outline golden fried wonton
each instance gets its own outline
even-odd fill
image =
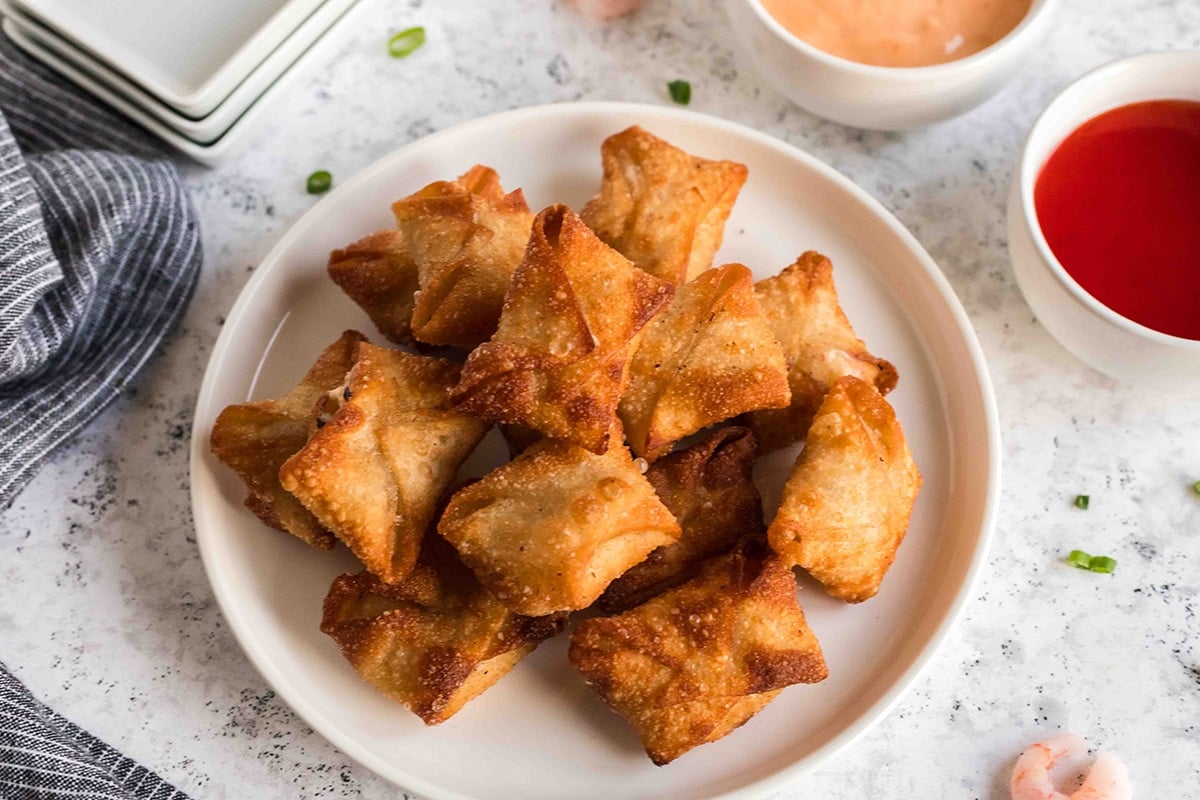
[[[750,270],[739,264],[731,264],[704,272],[693,281],[679,287],[667,309],[647,325],[630,365],[630,383],[618,408],[633,452],[652,461],[669,451],[674,442],[709,425],[752,410],[786,407],[791,399],[785,358],[780,346],[757,306]]]
[[[830,386],[841,376],[851,375],[874,385],[882,395],[894,388],[898,380],[897,370],[891,363],[868,352],[863,341],[857,337],[838,301],[830,260],[819,253],[808,251],[775,277],[759,282],[755,288],[757,300],[775,335],[782,344],[789,366],[789,380],[792,396],[791,405],[786,409],[757,411],[749,416],[749,423],[758,438],[762,453],[802,441],[812,420]]]
[[[803,566],[833,596],[849,602],[860,602],[874,596],[904,536],[922,480],[890,404],[869,384],[850,376],[838,380],[825,398],[809,430],[805,446],[784,487],[781,505],[768,533],[771,548],[788,564]]]
[[[520,457],[457,492],[451,499],[437,527],[479,579],[501,601],[518,613],[536,616],[588,607],[610,583],[656,548],[674,541],[680,536],[680,526],[660,500],[627,449],[620,443],[619,426],[613,444],[603,456],[560,440],[544,439],[532,445]]]
[[[692,577],[699,563],[744,543],[766,544],[761,497],[750,477],[757,449],[753,435],[747,428],[727,427],[712,434],[706,441],[664,457],[649,467],[646,476],[658,496],[681,525],[682,534],[677,542],[659,548],[611,583],[599,600],[600,607],[609,612],[628,609]]]
[[[425,546],[420,563],[401,583],[387,584],[367,572],[342,575],[334,581],[325,600],[321,630],[335,640],[345,657],[364,680],[414,712],[429,726],[446,721],[472,699],[494,684],[543,640],[557,634],[565,624],[565,616],[531,618],[514,614],[487,592],[458,560],[433,538]]]
[[[669,300],[674,287],[639,270],[597,238],[569,208],[559,205],[547,208],[536,217],[525,257],[512,280],[495,336],[471,352],[453,396],[460,410],[491,420],[527,426],[547,436],[572,442],[596,453],[606,452],[618,402],[628,380],[628,358],[641,330]]]
[[[289,532],[317,549],[332,549],[335,540],[332,534],[279,483],[279,467],[305,445],[315,413],[315,404],[323,394],[341,385],[353,362],[353,352],[364,337],[356,331],[345,331],[340,338],[324,350],[302,381],[281,399],[227,406],[218,417],[211,433],[212,452],[243,479],[247,487],[246,506],[267,525]]]
[[[712,161],[692,156],[635,125],[606,139],[601,147],[603,180],[600,191],[585,207],[581,216],[599,237],[649,273],[672,283],[685,283],[709,268],[722,240],[725,222],[748,173],[744,165],[730,161]]]
[[[760,559],[737,553],[707,561],[698,577],[618,616],[588,619],[580,623],[571,636],[570,660],[605,702],[633,726],[654,764],[664,765],[697,746],[719,739],[747,721],[788,685],[823,681],[829,674],[820,647],[797,602],[795,580],[790,570],[774,558]]]
[[[448,389],[458,378],[459,366],[446,361],[363,344],[359,346],[356,362],[347,379],[342,405],[298,453],[283,464],[279,474],[283,487],[294,494],[328,528],[355,553],[367,569],[388,583],[403,579],[415,565],[423,535],[433,519],[439,499],[456,472],[487,431],[488,424],[449,408]]]
[[[472,348],[491,337],[497,326],[508,285],[524,253],[533,217],[520,189],[505,194],[496,171],[479,164],[454,181],[439,181],[395,203],[392,208],[399,230],[412,261],[416,264],[420,289],[416,296],[411,323],[415,337],[424,343]]]
[[[402,235],[397,230],[382,230],[329,255],[328,273],[333,281],[364,310],[381,333],[393,342],[409,345],[414,343],[411,326],[415,292],[418,287],[417,267],[406,247]]]

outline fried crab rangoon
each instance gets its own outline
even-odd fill
[[[791,571],[774,558],[760,559],[737,553],[708,561],[698,577],[618,616],[587,619],[579,624],[571,636],[569,659],[605,702],[633,726],[654,764],[664,765],[697,746],[720,739],[750,719],[789,685],[822,681],[829,675],[821,649],[796,599],[796,585]]]
[[[345,386],[333,400],[340,406],[302,449],[283,464],[279,474],[283,487],[293,494],[362,561],[369,571],[390,583],[404,578],[416,563],[422,537],[432,522],[440,498],[458,469],[490,427],[485,422],[451,409],[447,392],[457,379],[460,367],[447,361],[362,344]]]
[[[367,572],[342,575],[334,581],[325,600],[321,630],[335,640],[347,660],[365,681],[414,712],[428,725],[440,724],[458,712],[463,705],[494,684],[543,640],[558,634],[566,622],[565,616],[533,618],[515,614],[489,594],[443,544],[427,541],[419,564],[401,583],[387,584]]]
[[[874,385],[882,395],[896,387],[899,375],[892,364],[871,354],[862,340],[858,338],[840,305],[834,283],[832,262],[823,255],[808,250],[777,276],[757,283],[755,291],[760,308],[782,346],[789,365],[789,381],[792,397],[790,406],[784,409],[756,411],[748,416],[763,453],[802,441],[826,393],[838,378],[849,375]]]
[[[544,209],[535,220],[525,256],[512,279],[495,336],[471,352],[453,396],[459,409],[491,421],[523,425],[549,437],[569,441],[600,455],[609,447],[618,401],[628,382],[628,360],[644,327],[670,299],[674,287],[635,268],[629,261],[600,241],[570,209],[560,205]]]
[[[454,181],[437,181],[392,205],[397,229],[380,231],[331,254],[328,275],[366,312],[381,333],[393,342],[412,346],[415,342],[471,348],[488,339],[495,330],[509,281],[523,254],[533,217],[520,190],[505,194],[496,171],[479,164]]]
[[[764,544],[766,531],[760,494],[750,478],[757,448],[753,435],[747,428],[727,426],[697,445],[668,455],[649,466],[646,476],[658,496],[681,524],[682,534],[677,542],[657,549],[614,581],[599,599],[600,607],[609,612],[626,610],[692,577],[699,564],[706,559],[726,552],[741,544]]]
[[[679,287],[667,309],[647,325],[630,365],[630,382],[618,408],[633,452],[652,461],[670,450],[674,442],[712,424],[753,410],[786,407],[791,399],[785,354],[757,306],[750,270],[739,264],[731,264],[704,272],[693,281]]]
[[[771,547],[786,563],[803,567],[833,596],[849,602],[861,602],[875,595],[904,537],[922,479],[891,406],[871,385],[852,377],[839,378],[823,401],[809,430],[805,447],[785,483],[780,508],[767,533]]]
[[[279,475],[280,466],[306,444],[316,416],[316,403],[321,396],[341,385],[353,362],[353,354],[364,337],[356,331],[345,331],[340,338],[324,350],[299,385],[279,399],[227,406],[215,421],[211,434],[211,447],[214,454],[243,479],[247,489],[245,506],[269,526],[288,532],[316,548],[326,550],[334,547],[335,537],[294,497],[281,486]]]
[[[450,500],[437,529],[456,549],[462,559],[497,598],[518,613],[534,616],[589,607],[611,582],[658,547],[674,542],[680,536],[680,526],[658,497],[627,449],[620,445],[619,427],[613,445],[601,456],[561,440],[543,439],[532,445],[516,459],[456,493]]]
[[[748,174],[745,165],[730,161],[711,161],[688,154],[635,125],[606,139],[601,148],[603,179],[600,191],[585,207],[581,216],[598,236],[650,274],[681,285],[710,267],[722,240],[725,223]]]
[[[393,204],[392,209],[399,230],[418,271],[419,288],[412,311],[412,330],[417,340],[430,344],[472,348],[490,338],[497,326],[508,285],[524,253],[533,217],[520,189],[505,194],[495,170],[479,164],[454,181],[438,181]]]
[[[415,292],[418,287],[418,270],[399,231],[383,229],[330,254],[327,270],[330,278],[365,311],[380,333],[393,342],[406,345],[414,345],[411,325]]]

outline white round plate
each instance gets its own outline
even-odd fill
[[[477,120],[418,140],[381,159],[320,201],[270,252],[233,307],[212,355],[197,404],[192,450],[192,496],[199,547],[216,597],[242,647],[272,686],[309,724],[353,759],[412,792],[439,800],[590,800],[754,798],[770,793],[845,746],[884,716],[930,659],[965,602],[985,556],[999,487],[999,438],[994,401],[978,342],[949,285],[920,245],[879,203],[815,158],[747,128],[680,109],[591,102],[535,107]],[[228,404],[279,395],[299,379],[320,350],[346,328],[357,328],[380,341],[369,321],[324,274],[328,251],[392,224],[389,203],[432,181],[456,176],[478,162],[496,167],[506,186],[521,186],[534,210],[560,200],[578,209],[599,186],[601,140],[634,123],[693,153],[745,162],[750,176],[731,216],[718,262],[741,261],[765,279],[811,248],[831,256],[846,313],[873,351],[895,362],[902,378],[892,400],[925,480],[908,534],[877,598],[856,606],[829,599],[808,577],[801,578],[801,602],[826,654],[831,676],[822,684],[792,687],[742,728],[661,768],[650,763],[630,728],[595,697],[566,660],[567,636],[549,641],[451,720],[432,729],[361,681],[318,627],[324,594],[335,575],[357,568],[348,552],[321,553],[264,526],[243,508],[241,482],[208,452],[213,419]],[[770,515],[795,451],[763,459],[755,470]],[[489,439],[468,465],[476,473],[499,463],[499,443]]]

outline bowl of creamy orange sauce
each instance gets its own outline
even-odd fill
[[[973,55],[998,42],[1018,26],[1030,9],[1031,0],[761,0],[764,9],[792,34],[822,51],[858,63],[889,67],[921,67],[944,63]]]
[[[851,126],[876,129],[905,129],[934,123],[964,113],[994,95],[1019,69],[1025,57],[1044,35],[1056,0],[727,0],[727,11],[745,58],[780,92],[812,113]]]

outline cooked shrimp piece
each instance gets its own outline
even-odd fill
[[[1055,790],[1049,772],[1061,758],[1080,755],[1085,749],[1084,739],[1074,734],[1063,734],[1032,745],[1023,752],[1015,764],[1010,787],[1012,800],[1129,800],[1132,796],[1132,788],[1125,765],[1110,753],[1100,753],[1082,785],[1070,795]]]

